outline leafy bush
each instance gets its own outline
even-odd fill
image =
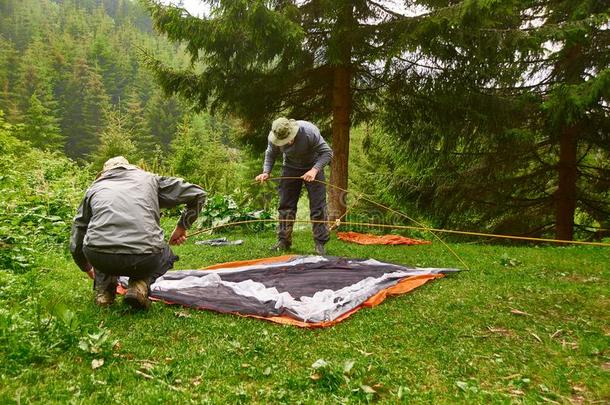
[[[204,207],[196,224],[196,228],[207,228],[219,226],[240,221],[259,220],[271,219],[271,214],[263,210],[251,210],[247,208],[240,208],[232,197],[217,194],[209,197]],[[259,231],[274,225],[264,222],[246,224],[248,230]]]
[[[0,140],[4,141],[0,158],[0,224],[0,269],[23,271],[31,268],[35,260],[33,247],[48,247],[66,244],[73,215],[82,195],[84,189],[90,178],[88,171],[84,171],[73,162],[62,155],[31,148],[27,144],[17,140],[15,128],[3,122],[0,115]]]
[[[173,173],[201,186],[208,192],[214,192],[227,193],[234,189],[235,185],[239,180],[236,175],[239,171],[241,157],[239,150],[231,147],[230,142],[233,133],[237,130],[224,122],[218,121],[212,117],[205,115],[194,115],[191,120],[187,120],[179,127],[177,135],[171,145],[172,151],[169,163]]]

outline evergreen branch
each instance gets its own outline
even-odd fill
[[[367,0],[367,2],[371,4],[380,9],[386,13],[394,17],[399,18],[409,18],[408,16],[398,13],[373,0]]]
[[[604,180],[608,181],[608,176],[603,176],[605,175],[599,176],[597,176],[593,174],[583,171],[578,170],[577,172],[579,176],[585,177],[596,181],[604,181]]]
[[[610,215],[610,210],[603,209],[596,205],[597,204],[602,204],[607,206],[609,204],[606,202],[600,202],[598,201],[581,198],[577,199],[591,209],[597,212],[600,212],[605,215]]]
[[[445,71],[447,69],[436,65],[438,66],[434,66],[424,65],[402,57],[400,56],[394,56],[394,58],[406,63],[412,66],[416,66],[433,70]]]
[[[587,147],[586,151],[583,153],[581,157],[577,159],[576,164],[577,165],[579,165],[588,154],[591,150],[593,147],[592,143],[591,145],[590,143]]]

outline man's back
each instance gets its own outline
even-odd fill
[[[159,177],[150,173],[134,168],[125,169],[119,168],[104,173],[89,189],[86,194],[91,212],[91,216],[83,245],[92,250],[112,251],[114,253],[154,253],[160,251],[164,245],[163,232],[159,225],[160,213],[158,190],[159,190]]]

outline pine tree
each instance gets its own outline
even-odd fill
[[[228,185],[227,179],[233,179],[236,175],[238,152],[221,143],[220,136],[221,131],[215,126],[212,118],[204,113],[190,117],[186,117],[178,127],[176,136],[171,145],[172,154],[169,161],[172,171],[178,175],[183,176],[200,185],[211,192],[228,193],[232,191]]]
[[[14,67],[19,65],[19,56],[12,42],[0,36],[0,110],[4,111],[9,117],[10,122],[15,120],[11,118],[17,117],[19,115],[19,111],[17,103],[17,96],[15,91],[15,87],[17,82],[17,69]]]
[[[122,113],[117,109],[113,109],[107,113],[108,120],[108,124],[100,136],[99,144],[91,157],[95,167],[101,168],[106,160],[116,156],[123,156],[131,161],[135,160],[137,151],[134,143],[132,140],[132,135],[124,125],[125,119]]]
[[[110,108],[110,102],[97,69],[90,67],[84,59],[79,59],[75,64],[72,75],[67,85],[66,91],[63,102],[64,108],[64,114],[62,122],[62,132],[67,136],[66,153],[70,156],[76,158],[83,158],[95,150],[99,142],[99,137],[106,125],[106,113]]]
[[[157,90],[152,96],[145,108],[145,113],[150,130],[155,142],[160,144],[164,150],[168,150],[171,142],[184,115],[183,107],[176,97],[165,97],[161,91]]]
[[[152,0],[148,4],[158,29],[172,40],[185,43],[195,65],[191,70],[179,71],[154,59],[150,62],[161,84],[167,91],[181,94],[197,104],[202,109],[209,107],[237,115],[244,120],[252,143],[264,146],[271,120],[281,114],[317,122],[327,138],[330,126],[334,157],[331,167],[331,183],[342,188],[347,188],[350,125],[370,118],[371,110],[384,80],[383,60],[393,56],[398,21],[410,19],[384,6],[382,2],[365,0],[305,1],[206,1],[211,7],[211,16],[201,20],[176,7],[163,6]],[[330,217],[338,217],[344,213],[343,194],[333,187],[330,191]]]
[[[384,126],[402,142],[393,159],[395,166],[412,167],[410,178],[395,179],[394,195],[416,202],[446,226],[469,226],[503,232],[543,235],[553,231],[558,239],[573,239],[575,215],[582,226],[599,225],[593,218],[610,215],[608,169],[602,162],[609,157],[610,127],[608,116],[608,95],[610,91],[610,39],[607,28],[608,10],[603,1],[520,1],[487,2],[482,0],[455,2],[430,0],[417,2],[431,12],[417,31],[406,31],[397,40],[398,48],[412,51],[399,54],[393,68],[396,73],[385,104]]]
[[[29,147],[29,145],[25,144],[19,140],[16,136],[20,129],[18,127],[6,122],[4,112],[0,109],[0,155],[8,156],[8,155],[21,153],[26,151]]]
[[[32,40],[20,61],[16,86],[16,96],[19,109],[23,114],[28,108],[32,95],[36,94],[41,102],[54,113],[57,109],[57,105],[53,95],[53,90],[55,79],[50,60],[47,44],[44,43],[41,36],[37,35]]]
[[[141,102],[137,92],[132,91],[125,103],[125,128],[132,134],[132,138],[137,148],[139,156],[145,160],[152,157],[155,153],[157,146],[160,142],[157,142],[152,134],[145,116],[145,112],[141,104]]]
[[[123,45],[119,41],[117,28],[112,19],[106,13],[101,5],[96,11],[94,17],[95,25],[93,28],[95,35],[91,42],[87,60],[92,65],[97,66],[98,72],[101,76],[107,93],[110,97],[111,101],[114,105],[118,104],[120,98],[124,91],[127,82],[129,70],[129,59],[122,50]]]
[[[21,137],[29,142],[35,147],[51,151],[63,150],[64,139],[60,132],[58,120],[50,109],[43,105],[36,93],[31,96],[28,108],[25,115],[23,128],[20,132]]]

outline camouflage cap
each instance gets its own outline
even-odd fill
[[[289,119],[284,117],[281,117],[272,122],[272,128],[267,139],[276,146],[282,146],[287,144],[291,142],[296,136],[299,130],[299,126],[297,122],[293,119]]]

